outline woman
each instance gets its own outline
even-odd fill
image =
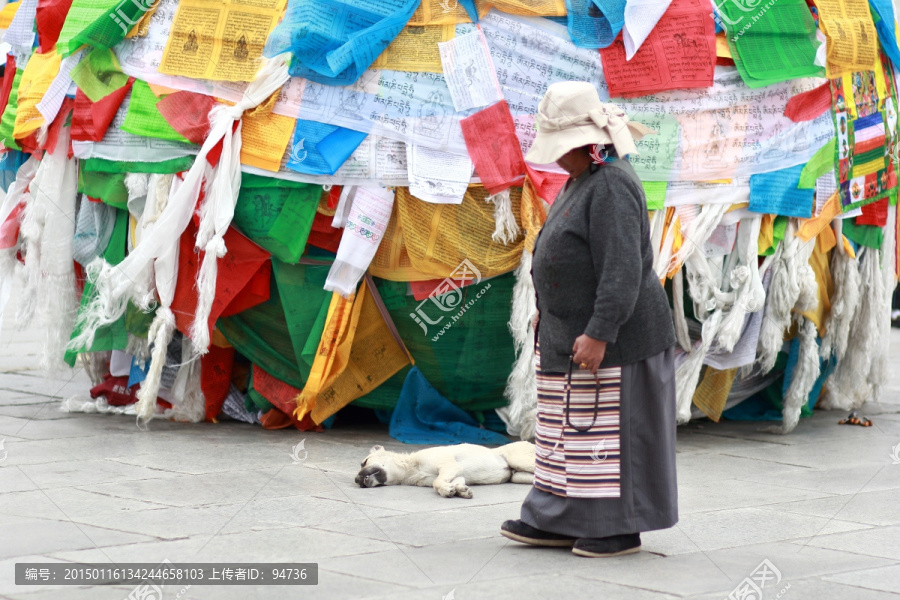
[[[675,388],[673,358],[674,328],[666,295],[653,270],[648,218],[642,185],[625,156],[636,153],[635,142],[652,130],[631,121],[617,106],[602,103],[593,85],[585,82],[564,82],[551,85],[538,107],[538,135],[526,159],[543,164],[555,162],[571,176],[554,203],[535,244],[532,271],[538,310],[535,327],[538,397],[535,482],[522,507],[520,520],[504,522],[500,533],[513,540],[539,546],[572,546],[576,555],[595,557],[632,553],[640,549],[640,532],[671,527],[678,521],[675,464]]]

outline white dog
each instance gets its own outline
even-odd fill
[[[362,464],[362,468],[354,481],[361,487],[375,487],[385,485],[401,485],[432,486],[441,496],[469,498],[474,497],[469,485],[504,483],[506,482],[532,484],[535,465],[535,452],[533,443],[520,441],[492,449],[477,445],[465,444],[424,449],[410,454],[387,451],[380,445],[374,446]]]

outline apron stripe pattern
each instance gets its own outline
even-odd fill
[[[566,374],[545,372],[540,369],[540,351],[536,349],[536,367],[538,399],[538,414],[535,435],[536,456],[534,486],[539,490],[566,497],[583,498],[620,498],[620,409],[621,367],[598,369],[596,378],[588,370],[572,369],[568,419],[566,415]],[[595,402],[599,385],[599,399],[595,420]]]

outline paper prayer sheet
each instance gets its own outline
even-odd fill
[[[831,196],[837,190],[834,169],[817,178],[815,190],[816,195],[815,216],[820,214],[824,205]]]
[[[461,203],[470,182],[474,166],[467,154],[455,155],[416,145],[407,145],[407,157],[410,194],[423,200],[436,203],[457,204]]]
[[[38,4],[38,0],[21,0],[19,7],[10,24],[3,38],[3,41],[13,46],[20,46],[30,49],[33,45],[35,36],[34,31],[34,24]]]
[[[467,153],[459,122],[462,116],[456,112],[443,74],[372,70],[365,72],[354,85],[342,87],[306,81],[298,118],[326,123],[459,154]]]
[[[730,183],[715,183],[699,181],[672,181],[668,183],[665,195],[665,207],[686,205],[725,204],[737,204],[749,201],[749,187],[750,177],[735,177]]]
[[[247,3],[236,0],[179,0],[171,30],[158,70],[162,73],[187,77],[231,81],[253,81],[260,64],[260,59],[267,38],[284,11],[286,0],[253,0]]]
[[[439,44],[441,60],[445,77],[455,109],[459,112],[490,105],[502,99],[499,83],[483,32],[480,29]]]

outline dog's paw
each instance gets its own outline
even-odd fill
[[[456,490],[454,488],[447,486],[449,487],[436,488],[436,491],[443,497],[447,498],[452,497],[456,494]]]
[[[467,486],[461,486],[456,489],[456,494],[462,498],[469,499],[473,499],[473,493],[471,489]]]

